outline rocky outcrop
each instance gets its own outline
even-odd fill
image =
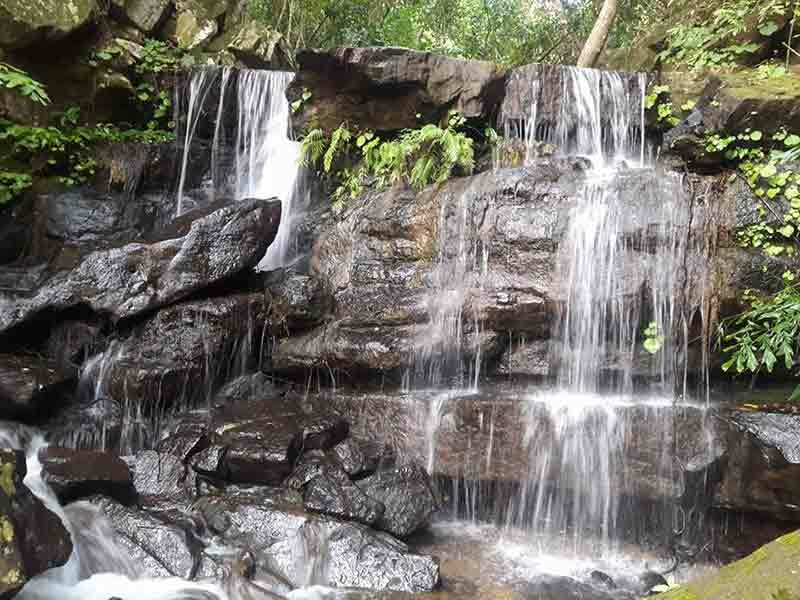
[[[250,550],[256,555],[257,563],[280,575],[297,587],[315,583],[337,587],[358,587],[371,589],[416,592],[431,591],[439,582],[439,568],[436,559],[411,553],[406,545],[384,534],[376,533],[365,526],[305,512],[299,504],[299,498],[266,488],[262,490],[201,499],[195,506],[215,533]]]
[[[40,0],[33,2],[26,0],[1,0],[0,5],[0,48],[11,49],[27,46],[45,40],[56,40],[67,36],[85,26],[98,16],[100,10],[96,0]]]
[[[0,539],[0,598],[13,598],[16,592],[30,579],[42,572],[65,564],[73,550],[70,536],[58,516],[50,511],[23,483],[26,472],[25,456],[12,450],[0,450],[0,525],[2,532]]]
[[[276,234],[280,216],[279,203],[257,200],[251,200],[232,204],[191,222],[187,231],[181,232],[174,238],[152,243],[134,243],[89,254],[74,269],[45,280],[35,292],[25,296],[0,296],[0,334],[31,320],[44,311],[55,313],[79,306],[86,306],[96,313],[111,315],[116,319],[134,316],[175,302],[201,289],[221,283],[255,266],[263,256]]]
[[[112,10],[120,11],[122,17],[126,20],[145,33],[150,33],[160,25],[166,19],[171,4],[171,0],[112,0],[111,4]]]
[[[302,50],[297,54],[298,74],[287,94],[291,101],[302,100],[304,92],[311,92],[311,97],[301,103],[301,109],[293,115],[295,130],[302,131],[311,123],[330,131],[347,122],[361,129],[389,131],[416,127],[419,122],[435,122],[454,110],[469,118],[489,118],[502,94],[504,70],[493,63],[455,59],[430,53],[398,48],[344,48],[333,50]]]

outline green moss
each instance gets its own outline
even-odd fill
[[[16,494],[16,490],[14,482],[15,466],[9,463],[0,463],[0,486],[7,496],[12,496]]]
[[[30,38],[35,32],[43,30],[63,36],[73,31],[89,21],[98,11],[96,0],[0,0],[0,44],[14,46]]]
[[[765,79],[755,79],[753,70],[746,70],[735,73],[722,75],[721,79],[725,85],[725,91],[738,99],[750,98],[764,100],[770,100],[788,98],[800,98],[800,77],[791,73],[778,77],[772,77]]]

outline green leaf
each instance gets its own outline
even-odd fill
[[[781,28],[775,21],[769,21],[758,28],[759,33],[767,38],[771,36]]]

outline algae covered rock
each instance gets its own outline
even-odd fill
[[[20,48],[44,39],[52,40],[64,37],[76,31],[93,20],[99,10],[96,0],[0,0],[0,48]]]
[[[123,14],[126,20],[129,21],[139,29],[145,32],[151,32],[163,21],[167,14],[171,3],[170,0],[112,0],[112,7]]]
[[[794,531],[760,548],[748,556],[722,568],[715,574],[699,579],[652,598],[659,600],[772,600],[786,598],[796,598],[800,593],[800,579],[797,575],[797,569],[800,562],[800,531]]]
[[[48,510],[45,506],[22,482],[26,473],[25,456],[20,452],[6,449],[0,451],[0,599],[11,598],[31,578],[48,569],[57,567],[66,563],[72,551],[70,537],[58,516]]]

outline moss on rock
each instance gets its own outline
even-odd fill
[[[656,600],[771,600],[787,595],[792,598],[800,597],[800,530],[788,534],[760,548],[747,557],[722,568],[715,574],[698,580],[653,597]]]
[[[0,0],[0,47],[11,49],[26,46],[44,39],[57,39],[71,34],[94,19],[99,10],[96,0]]]

